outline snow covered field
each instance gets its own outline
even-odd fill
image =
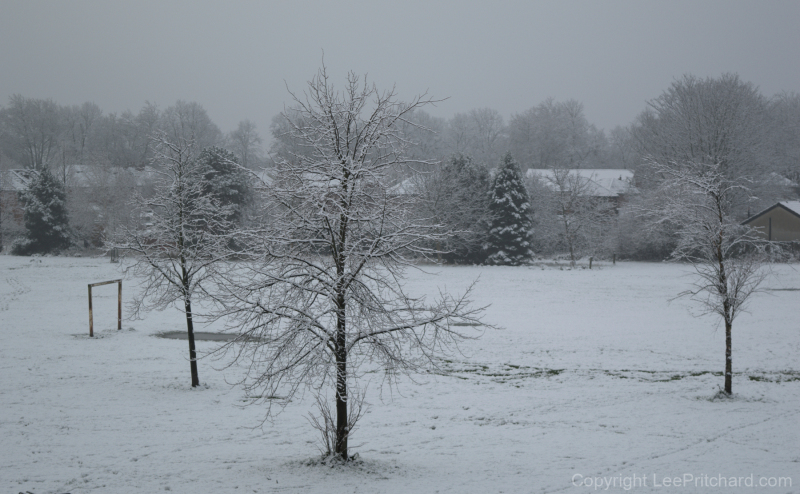
[[[775,290],[752,298],[751,313],[739,316],[733,331],[734,400],[711,400],[723,382],[724,331],[713,318],[692,318],[689,300],[667,301],[687,287],[686,268],[676,265],[625,263],[588,270],[563,271],[556,268],[451,267],[434,269],[440,274],[408,273],[412,292],[431,291],[438,285],[457,292],[480,275],[474,298],[478,304],[491,304],[485,320],[502,327],[464,345],[465,355],[445,364],[453,370],[452,376],[419,376],[416,383],[404,382],[397,394],[371,385],[367,401],[372,405],[351,441],[363,461],[347,469],[307,464],[317,453],[317,434],[304,417],[315,407],[311,396],[296,400],[281,414],[262,426],[264,407],[250,406],[242,391],[225,383],[236,378],[236,370],[218,371],[223,362],[200,361],[201,389],[190,389],[187,342],[154,337],[155,333],[186,329],[179,311],[154,312],[141,321],[123,321],[123,331],[116,331],[116,285],[94,288],[95,339],[88,339],[87,284],[120,277],[118,267],[104,259],[0,257],[0,492],[65,493],[378,492],[406,493],[575,492],[725,492],[729,491],[800,492],[800,290]],[[800,271],[781,265],[765,286],[775,289],[800,289]],[[198,342],[199,351],[209,352],[220,343]],[[135,283],[128,279],[122,288],[128,301]],[[668,486],[676,476],[689,485]]]

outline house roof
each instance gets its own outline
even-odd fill
[[[783,201],[778,204],[780,204],[787,209],[799,216],[800,216],[800,201]]]
[[[0,172],[0,185],[2,190],[19,192],[27,189],[30,183],[38,174],[38,172],[34,170],[22,169],[12,169],[4,172]]]
[[[124,176],[129,177],[133,180],[136,186],[140,187],[152,181],[156,178],[157,172],[153,167],[146,166],[142,169],[114,167],[98,167],[90,165],[71,165],[67,171],[67,185],[75,187],[84,187],[93,185],[102,177],[113,180],[118,179]]]
[[[587,182],[590,195],[597,197],[614,197],[634,191],[633,182],[634,173],[630,170],[624,169],[569,169],[568,172],[578,176]],[[555,189],[556,185],[553,183],[554,171],[550,169],[529,169],[526,173],[527,178],[538,178],[548,187]]]
[[[758,213],[743,221],[741,224],[747,224],[753,221],[777,208],[781,208],[787,211],[800,219],[800,201],[781,201],[770,207]]]

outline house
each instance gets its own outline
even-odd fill
[[[19,194],[27,189],[31,181],[37,176],[38,172],[33,170],[22,169],[0,170],[0,215],[2,215],[2,228],[7,231],[21,230],[23,227],[23,218],[24,210],[23,206],[19,200]]]
[[[582,194],[592,197],[602,198],[606,200],[616,208],[623,202],[626,196],[636,192],[634,185],[634,172],[626,169],[567,169],[563,170],[541,169],[529,169],[526,173],[527,179],[537,179],[544,185],[554,191],[559,191],[556,174],[562,172],[578,179],[580,186],[583,190]]]
[[[773,241],[800,241],[800,201],[782,201],[762,211],[742,222],[742,225],[747,225],[757,230],[765,239]]]

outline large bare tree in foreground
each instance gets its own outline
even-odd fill
[[[735,319],[746,307],[748,300],[768,274],[764,265],[778,252],[778,247],[758,237],[757,232],[733,219],[735,205],[750,194],[746,179],[730,180],[726,167],[720,163],[650,161],[654,171],[661,180],[654,203],[659,205],[646,212],[657,223],[670,223],[677,229],[678,243],[671,256],[673,260],[689,263],[695,269],[696,279],[693,288],[682,293],[699,302],[705,314],[718,314],[725,325],[726,347],[724,392],[730,396],[732,392],[732,326]]]
[[[366,373],[377,373],[392,386],[400,374],[437,367],[437,356],[457,349],[458,342],[469,335],[464,330],[478,323],[479,310],[470,307],[465,294],[456,298],[443,293],[433,302],[407,294],[402,283],[404,270],[436,252],[429,247],[446,238],[429,220],[414,218],[413,198],[391,181],[393,169],[408,164],[404,152],[408,143],[398,128],[408,114],[431,101],[419,96],[407,103],[396,102],[394,90],[382,92],[350,72],[343,90],[334,90],[323,65],[302,96],[293,94],[296,107],[284,113],[289,138],[301,147],[280,159],[262,191],[268,206],[268,225],[261,230],[242,233],[238,239],[248,243],[249,260],[231,269],[220,282],[219,298],[232,325],[241,335],[231,349],[248,370],[241,383],[249,393],[274,403],[274,397],[289,398],[298,390],[310,390],[317,397],[322,417],[312,419],[323,433],[329,454],[348,461],[348,441],[363,401]],[[333,408],[326,399],[329,388],[336,395]]]

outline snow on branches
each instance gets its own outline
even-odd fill
[[[396,101],[394,90],[382,92],[350,72],[344,90],[335,91],[323,66],[310,82],[303,96],[293,94],[295,106],[284,113],[286,133],[298,147],[279,158],[261,190],[268,221],[262,228],[239,233],[237,240],[247,246],[238,254],[248,260],[232,267],[219,280],[219,301],[240,335],[236,356],[249,368],[242,384],[255,395],[290,397],[299,389],[311,389],[319,398],[325,389],[335,389],[335,419],[316,422],[334,424],[332,454],[346,461],[354,414],[348,414],[349,401],[363,399],[365,371],[380,371],[391,383],[398,374],[436,367],[437,355],[457,349],[457,342],[468,336],[462,323],[477,324],[480,310],[470,307],[468,293],[454,297],[443,292],[434,302],[410,295],[402,285],[403,272],[415,262],[438,253],[432,246],[444,240],[447,234],[427,218],[417,218],[416,198],[396,186],[396,169],[410,163],[404,152],[409,143],[398,126],[414,110],[431,102],[422,95],[406,103]]]
[[[654,225],[669,223],[677,230],[677,245],[671,255],[672,260],[690,263],[697,275],[693,288],[681,293],[700,303],[704,313],[718,314],[724,322],[726,330],[726,356],[725,393],[732,393],[732,366],[731,333],[733,321],[741,311],[745,310],[749,297],[756,292],[768,273],[763,268],[781,249],[775,244],[761,239],[753,229],[738,222],[733,215],[736,204],[751,197],[748,179],[731,179],[723,165],[715,162],[676,162],[651,159],[649,164],[660,179],[657,196],[651,207],[643,212]]]
[[[120,248],[125,256],[134,260],[129,269],[142,280],[142,292],[133,300],[134,315],[143,310],[162,309],[175,304],[185,313],[189,338],[192,386],[199,385],[194,344],[192,298],[214,274],[213,266],[231,255],[227,247],[231,231],[232,206],[222,206],[218,197],[208,192],[208,184],[204,177],[208,168],[195,152],[193,140],[181,138],[174,141],[161,132],[153,137],[155,146],[152,164],[159,170],[154,193],[146,197],[137,191],[133,201],[133,215],[137,220],[133,226],[124,228],[112,246]]]
[[[488,206],[491,217],[487,242],[487,264],[504,265],[519,265],[529,261],[533,254],[530,241],[531,235],[530,203],[527,191],[523,181],[519,167],[512,157],[508,152],[494,178]]]

